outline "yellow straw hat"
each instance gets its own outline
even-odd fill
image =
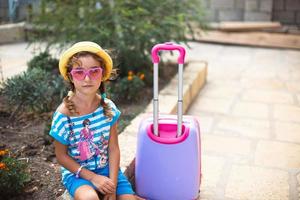
[[[93,53],[97,55],[103,59],[105,68],[104,73],[102,79],[103,81],[107,80],[110,76],[112,69],[113,63],[111,57],[97,44],[93,42],[87,41],[82,41],[84,42],[80,42],[76,43],[62,54],[59,61],[59,69],[61,74],[65,80],[68,80],[67,71],[67,64],[70,58],[75,54],[79,52],[85,51]]]

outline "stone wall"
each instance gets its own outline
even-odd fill
[[[3,22],[7,21],[9,20],[8,15],[8,0],[0,0],[0,23]]]
[[[245,0],[245,4],[244,21],[271,21],[272,12],[273,0]]]
[[[273,20],[275,21],[279,21],[286,24],[298,25],[299,27],[300,23],[300,0],[274,0],[272,21]]]
[[[40,0],[13,0],[15,1],[17,6],[16,7],[14,19],[11,15],[12,20],[11,18],[10,20],[9,11],[9,1],[14,1],[12,0],[0,0],[0,24],[2,23],[6,23],[11,21],[14,22],[19,22],[27,20],[31,19],[30,18],[30,12],[38,12],[39,10],[39,8]]]
[[[207,19],[212,22],[229,21],[278,21],[284,24],[300,25],[300,0],[200,0],[204,6],[207,15]],[[40,0],[19,0],[19,6],[17,12],[17,21],[22,21],[28,18],[28,5],[32,5],[33,12],[37,12],[38,10]],[[8,10],[8,0],[0,0],[0,23],[9,21]]]
[[[300,0],[202,0],[203,7],[204,7],[207,15],[207,19],[212,22],[229,21],[278,21],[284,24],[300,25]]]
[[[207,16],[209,21],[219,22],[220,21],[270,21],[272,17],[272,12],[273,0],[202,0],[202,4],[203,3],[206,10]]]

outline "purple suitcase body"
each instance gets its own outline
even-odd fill
[[[155,86],[156,79],[154,82],[154,116],[150,116],[143,119],[139,127],[137,149],[136,157],[135,178],[137,194],[140,196],[150,200],[192,200],[197,198],[199,194],[201,175],[201,154],[200,131],[199,124],[196,118],[192,116],[182,116],[182,91],[182,80],[179,81],[178,115],[160,115],[158,120],[158,98],[157,85]],[[158,50],[181,50],[181,46],[168,43],[159,45],[154,54],[152,49],[152,58],[156,55]],[[154,79],[158,75],[155,68],[154,73]],[[179,69],[179,80],[183,71]],[[183,58],[179,63],[183,65],[184,55]],[[153,58],[155,64],[159,62]],[[157,100],[157,105],[155,105],[155,100]],[[178,132],[178,127],[182,128]]]

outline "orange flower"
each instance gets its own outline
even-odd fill
[[[1,150],[0,152],[0,156],[3,156],[7,154],[8,152],[7,148],[6,150]]]
[[[130,75],[127,77],[128,81],[130,81],[134,78],[132,77],[134,76]]]
[[[128,71],[128,76],[132,76],[133,75],[133,71],[129,70],[131,71]]]
[[[142,80],[144,80],[145,76],[143,73],[141,74],[140,74],[139,78]]]
[[[6,167],[5,163],[0,162],[0,170],[7,168]]]

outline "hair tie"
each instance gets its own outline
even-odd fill
[[[106,97],[106,93],[102,93],[101,96],[102,99],[105,99]]]
[[[70,90],[70,92],[69,90],[67,96],[70,97],[72,97],[74,94],[74,92]]]

